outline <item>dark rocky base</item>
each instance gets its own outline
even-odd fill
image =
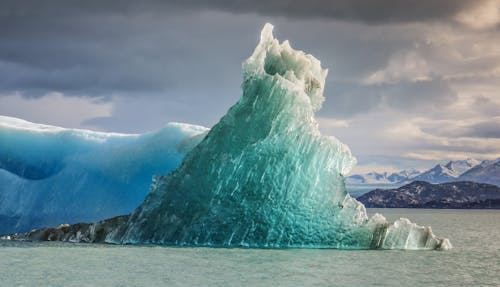
[[[88,243],[107,243],[106,239],[109,234],[117,230],[127,222],[129,218],[129,215],[123,215],[104,220],[96,223],[79,223],[71,225],[62,225],[52,228],[43,228],[30,231],[30,232],[4,236],[0,237],[2,239],[22,241],[54,241]]]

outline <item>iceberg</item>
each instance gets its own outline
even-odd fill
[[[206,137],[186,155],[180,166],[167,175],[155,177],[145,201],[133,212],[124,224],[106,235],[106,242],[125,244],[143,243],[188,246],[281,248],[295,247],[310,248],[373,249],[447,249],[451,247],[450,241],[435,236],[429,227],[421,227],[404,218],[390,224],[382,215],[377,214],[369,219],[363,205],[348,195],[344,177],[356,162],[348,147],[335,138],[321,135],[314,115],[321,107],[324,100],[323,93],[327,70],[321,68],[320,61],[308,54],[292,49],[288,41],[281,43],[272,36],[273,25],[266,24],[261,33],[260,41],[250,58],[243,63],[242,97],[208,133]]]
[[[321,107],[324,100],[323,93],[327,72],[312,55],[292,49],[288,41],[280,43],[272,34],[273,26],[266,23],[261,33],[260,41],[251,56],[243,64],[242,97],[210,131],[197,130],[204,138],[185,154],[181,164],[167,174],[155,176],[150,186],[150,191],[142,203],[131,214],[96,222],[45,228],[8,237],[14,240],[56,240],[78,242],[103,242],[119,244],[157,244],[183,246],[282,248],[394,249],[443,250],[451,248],[450,240],[435,236],[430,227],[419,226],[405,218],[389,223],[380,213],[368,218],[365,207],[346,192],[345,177],[356,162],[348,147],[335,138],[321,135],[314,115]],[[129,174],[128,168],[134,168],[133,164],[119,164],[108,171]],[[117,147],[112,146],[106,153],[112,153]],[[164,145],[160,142],[150,142],[155,146]],[[151,163],[141,163],[144,168]],[[100,174],[104,179],[109,174]]]
[[[130,213],[144,200],[153,175],[168,172],[178,166],[185,154],[205,136],[208,129],[199,126],[175,123],[170,123],[157,131],[140,135],[96,132],[85,130],[69,129],[32,123],[11,117],[0,116],[0,234],[22,232],[44,226],[54,226],[64,223],[70,223],[95,221],[114,216]]]

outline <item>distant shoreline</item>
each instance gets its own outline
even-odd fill
[[[375,189],[356,198],[364,204],[366,208],[400,208],[423,209],[500,209],[500,187],[495,185],[471,182],[466,181],[460,182],[453,182],[437,184],[433,184],[422,181],[415,181],[401,187],[392,189]]]

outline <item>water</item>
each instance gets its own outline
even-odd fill
[[[287,249],[283,250],[188,248],[119,246],[58,243],[28,243],[0,242],[0,286],[500,286],[500,210],[450,210],[370,209],[368,213],[380,212],[392,220],[405,216],[418,223],[432,226],[436,234],[450,238],[455,248],[449,251],[359,251]]]

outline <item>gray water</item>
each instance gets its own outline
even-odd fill
[[[450,238],[454,248],[449,251],[357,251],[288,249],[282,250],[189,248],[94,245],[62,243],[20,243],[0,241],[0,286],[500,286],[500,210],[450,210],[372,209],[368,213],[380,212],[392,220],[402,217],[407,217],[420,224],[431,225],[437,235]]]

